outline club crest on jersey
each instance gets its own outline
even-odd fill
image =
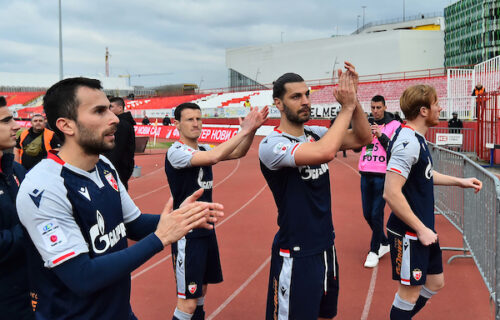
[[[191,294],[194,294],[197,290],[197,284],[193,282],[192,282],[188,285],[188,289]]]
[[[308,142],[315,142],[316,140],[311,136],[307,136],[306,138]]]
[[[422,271],[419,269],[414,269],[412,272],[413,278],[418,281],[421,279],[422,275]]]
[[[328,171],[328,164],[320,164],[322,165],[318,168],[311,168],[310,166],[306,165],[307,166],[302,166],[298,168],[302,179],[305,180],[315,180],[317,179]]]
[[[105,234],[105,222],[103,217],[99,210],[96,210],[96,217],[97,223],[90,228],[89,233],[91,239],[92,247],[94,252],[99,254],[104,252],[118,243],[121,239],[126,237],[126,232],[124,223],[122,222],[109,232]]]
[[[109,173],[105,174],[105,177],[109,184],[117,191],[118,191],[118,186],[117,182],[113,176],[112,173],[108,172]]]

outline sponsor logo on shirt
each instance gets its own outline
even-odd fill
[[[433,177],[433,173],[431,160],[428,157],[428,164],[425,171],[425,177],[429,180]]]
[[[274,146],[273,151],[276,154],[282,154],[286,153],[287,149],[290,148],[290,145],[279,142]]]
[[[87,187],[82,187],[77,191],[87,199],[90,201],[91,201],[90,195],[88,191]]]
[[[40,191],[38,189],[34,189],[29,195],[32,200],[36,206],[38,208],[40,204],[43,192],[44,192],[44,190]]]
[[[197,182],[200,187],[206,190],[211,189],[212,189],[213,184],[213,180],[207,181],[203,181],[203,175],[204,177],[203,169],[200,167],[198,178]]]
[[[303,180],[315,180],[317,179],[328,171],[328,164],[320,164],[322,165],[318,168],[311,168],[311,167],[307,165],[305,166],[301,166],[298,168],[300,173]]]
[[[105,234],[105,222],[103,217],[101,213],[97,209],[96,216],[97,224],[93,225],[90,229],[89,234],[91,239],[92,247],[94,252],[99,254],[104,252],[118,243],[121,239],[126,237],[126,231],[124,223],[122,222],[109,232]]]
[[[66,238],[63,232],[58,223],[55,219],[53,219],[38,225],[37,229],[42,237],[45,247],[48,251],[53,251],[55,247],[57,247],[66,242]]]

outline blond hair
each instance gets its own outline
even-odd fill
[[[421,84],[409,87],[404,91],[400,99],[400,107],[405,116],[406,120],[414,120],[418,115],[422,106],[430,109],[431,105],[437,101],[437,94],[435,88],[429,85]]]

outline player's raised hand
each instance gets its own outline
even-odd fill
[[[343,109],[345,108],[352,111],[356,108],[357,99],[356,92],[354,82],[354,78],[348,73],[349,71],[343,73],[339,68],[338,72],[339,82],[337,86],[333,92],[335,99],[341,104]]]
[[[267,119],[268,113],[269,115],[269,109],[267,105],[266,108],[265,106],[260,112],[258,107],[252,107],[250,108],[250,112],[247,114],[243,120],[239,119],[240,121],[241,130],[244,131],[251,132],[257,130]]]
[[[482,182],[476,178],[464,178],[459,180],[461,180],[461,182],[460,187],[465,188],[473,188],[476,190],[473,192],[478,193],[482,188]]]
[[[423,230],[419,231],[417,231],[417,236],[419,240],[424,246],[428,246],[438,241],[438,236],[435,232],[430,229],[426,227]]]
[[[350,63],[351,62],[345,61],[344,64],[345,69],[346,67],[346,72],[352,79],[355,87],[356,93],[358,88],[359,78],[358,74],[355,70],[355,66]]]

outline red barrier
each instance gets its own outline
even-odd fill
[[[179,134],[177,129],[173,126],[167,126],[159,125],[161,126],[143,125],[136,125],[135,130],[136,136],[147,136],[160,138],[165,139],[170,139],[175,140],[179,139]],[[226,141],[238,133],[238,128],[207,127],[204,127],[200,136],[198,140],[202,142],[213,142],[220,143]]]

